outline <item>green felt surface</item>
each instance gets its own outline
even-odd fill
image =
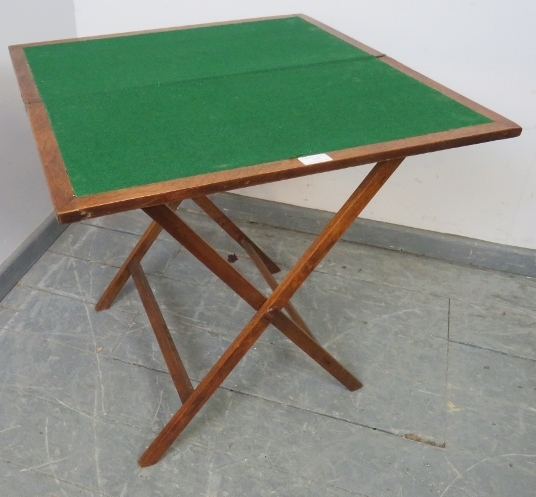
[[[25,48],[25,53],[51,121],[75,194],[80,196],[177,178],[431,133],[490,122],[487,118],[467,108],[300,18],[288,18]]]

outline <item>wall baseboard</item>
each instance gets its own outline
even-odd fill
[[[346,241],[423,256],[474,267],[496,270],[529,277],[536,277],[536,250],[522,248],[482,241],[465,237],[440,233],[358,218],[341,238]],[[333,213],[247,197],[230,193],[224,193],[212,197],[215,203],[231,217],[235,219],[313,234],[318,234],[332,216]],[[7,260],[0,265],[0,301],[7,294],[67,227],[58,223],[52,213],[46,219]],[[187,201],[180,205],[182,209],[200,211],[192,201]]]
[[[342,239],[351,242],[443,260],[458,264],[501,271],[536,278],[536,250],[516,247],[483,241],[455,235],[445,234],[365,219],[358,218],[343,235]],[[213,201],[232,218],[317,235],[334,214],[328,212],[289,205],[272,201],[262,200],[231,193],[224,193],[212,197]],[[200,210],[192,201],[181,203],[181,208],[198,211]]]
[[[0,301],[10,291],[67,227],[69,225],[60,225],[52,212],[39,226],[0,266]]]

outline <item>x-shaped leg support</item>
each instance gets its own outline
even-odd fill
[[[132,276],[138,290],[177,390],[183,403],[180,408],[140,458],[138,463],[143,467],[155,464],[161,457],[270,324],[273,325],[351,391],[361,388],[362,384],[319,344],[289,301],[293,295],[401,163],[404,158],[379,162],[371,171],[281,282],[277,283],[271,274],[280,270],[239,228],[205,197],[192,199],[231,236],[244,247],[273,290],[270,296],[266,297],[258,290],[172,211],[178,204],[149,207],[142,209],[154,220],[95,307],[99,310],[108,307],[128,278]],[[139,262],[155,239],[162,228],[166,231],[242,298],[257,311],[255,315],[194,390],[191,384]],[[283,313],[283,309],[287,310],[289,317]]]

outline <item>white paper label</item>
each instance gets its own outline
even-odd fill
[[[297,157],[299,158],[297,159],[305,165],[310,165],[325,162],[334,160],[330,157],[330,156],[324,153],[320,153],[322,154],[310,155],[311,156]]]

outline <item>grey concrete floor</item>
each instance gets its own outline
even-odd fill
[[[0,493],[3,497],[38,496],[325,496],[536,496],[536,281],[529,278],[473,268],[342,242],[336,246],[292,300],[324,346],[363,381],[365,387],[354,394],[346,390],[275,330],[269,328],[158,464],[141,470],[135,461],[180,405],[136,291],[130,281],[110,310],[96,313],[94,304],[148,222],[142,213],[128,213],[70,226],[0,304]],[[253,313],[246,304],[166,235],[162,235],[142,262],[195,387]],[[314,238],[309,235],[244,223],[241,227],[286,270]],[[238,257],[235,266],[262,289],[266,287],[243,252],[219,228],[199,214],[185,212],[183,217],[225,256],[234,252]]]

